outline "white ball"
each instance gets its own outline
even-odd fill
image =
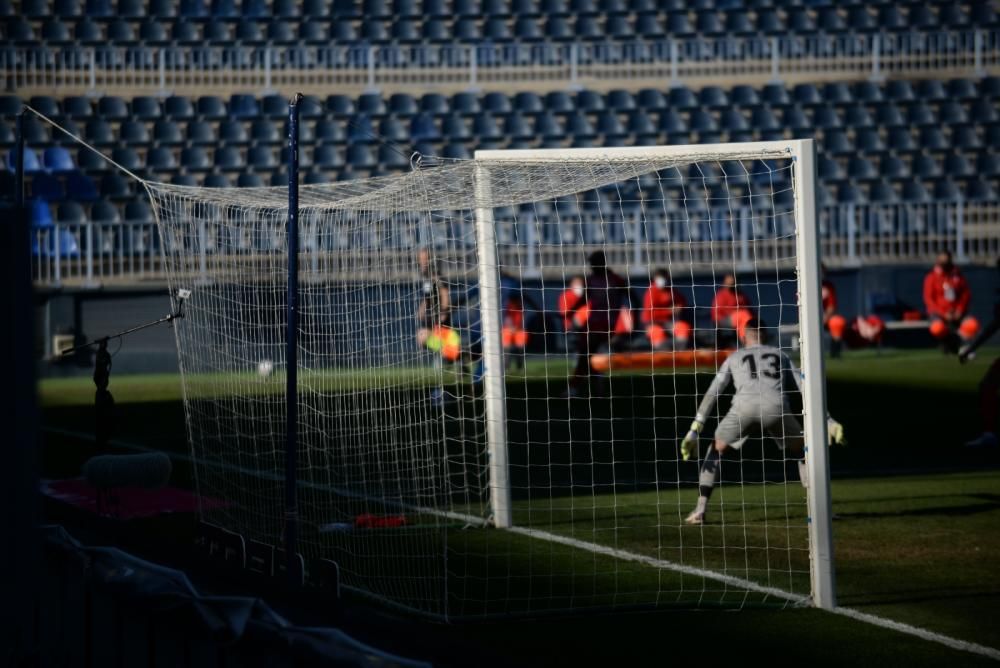
[[[259,362],[258,367],[258,372],[261,377],[266,377],[270,375],[273,370],[273,361],[265,359]]]

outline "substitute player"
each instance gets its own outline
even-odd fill
[[[938,254],[935,265],[925,277],[923,288],[923,293],[926,310],[931,321],[930,330],[933,337],[941,342],[945,352],[957,353],[959,349],[959,341],[966,343],[974,339],[980,329],[979,320],[968,314],[971,292],[967,281],[953,261],[952,254],[946,250]]]
[[[755,319],[745,324],[745,347],[731,354],[722,365],[700,404],[695,419],[681,445],[682,458],[686,461],[697,452],[699,435],[719,396],[732,384],[735,390],[731,408],[716,427],[713,444],[702,465],[699,478],[699,496],[696,507],[685,519],[685,523],[699,525],[705,522],[706,508],[717,480],[722,454],[729,448],[740,449],[753,429],[759,427],[763,433],[772,437],[782,449],[790,451],[797,457],[800,476],[803,486],[807,486],[803,456],[804,440],[802,424],[790,407],[790,395],[792,391],[801,393],[801,374],[787,355],[779,349],[765,344],[759,321]],[[839,444],[844,442],[843,426],[829,419],[830,439]]]

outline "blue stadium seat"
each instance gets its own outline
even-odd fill
[[[174,120],[183,120],[195,118],[194,108],[189,98],[181,96],[169,96],[164,103],[164,112],[167,117]]]
[[[489,140],[499,140],[505,137],[498,124],[494,116],[488,112],[482,112],[474,116],[473,121],[473,133],[480,141]]]
[[[828,34],[837,34],[847,32],[848,28],[847,22],[836,7],[824,7],[819,9],[817,16],[817,25],[820,30]]]
[[[616,113],[610,110],[606,110],[598,115],[596,128],[597,132],[607,138],[618,138],[627,136],[628,132]]]
[[[74,37],[80,44],[88,46],[103,43],[104,39],[103,31],[99,23],[88,18],[77,22],[74,29]]]
[[[880,126],[888,128],[907,126],[908,123],[899,107],[892,103],[884,103],[877,106],[876,117],[877,121]]]
[[[730,100],[732,104],[744,107],[756,107],[761,104],[761,100],[756,88],[750,85],[738,85],[733,87],[730,93]]]
[[[474,137],[465,119],[459,114],[450,114],[442,117],[441,130],[441,134],[445,137],[452,141],[468,141]]]
[[[195,45],[202,43],[202,36],[197,24],[186,20],[179,20],[174,22],[171,31],[171,36],[174,42],[178,45],[184,46]]]
[[[90,202],[98,198],[98,192],[94,183],[87,175],[80,171],[66,172],[65,179],[66,194],[68,199],[79,202]]]
[[[979,0],[971,4],[970,19],[971,23],[977,26],[988,26],[995,27],[998,22],[998,16],[994,3],[989,0]]]
[[[951,144],[956,148],[963,150],[977,150],[983,147],[983,143],[977,131],[977,127],[972,125],[960,125],[953,128],[951,138]]]
[[[51,143],[51,138],[48,124],[36,119],[34,116],[28,115],[25,119],[23,133],[24,141],[26,145],[39,148],[44,147]]]
[[[1000,113],[998,113],[996,104],[990,100],[985,98],[978,98],[972,104],[970,112],[971,122],[982,125],[995,124],[1000,120]]]
[[[849,84],[845,82],[828,82],[823,87],[822,98],[826,104],[847,105],[854,102],[854,97]]]
[[[19,45],[30,45],[36,42],[36,35],[31,23],[22,18],[16,18],[14,19],[9,19],[6,24],[6,39],[11,43]]]
[[[90,206],[90,219],[97,223],[118,223],[122,222],[121,214],[118,210],[118,207],[106,200],[99,200]]]
[[[170,183],[174,185],[189,186],[199,186],[200,183],[196,176],[190,174],[178,173],[171,177]]]
[[[315,166],[321,169],[328,170],[341,169],[346,163],[343,156],[343,151],[341,147],[330,145],[320,145],[315,147],[313,154],[313,161]]]
[[[542,99],[537,93],[532,92],[523,91],[515,94],[512,100],[512,108],[523,114],[535,115],[546,111],[546,106]]]
[[[715,117],[711,112],[703,109],[696,109],[690,113],[690,129],[699,133],[715,133],[719,132],[719,127]]]
[[[785,34],[787,31],[783,18],[774,7],[762,7],[756,11],[755,26],[757,32],[767,35],[774,35]]]
[[[493,91],[484,96],[482,102],[483,109],[495,115],[506,115],[513,112],[513,106],[510,99],[507,94],[497,91]]]
[[[295,43],[297,38],[296,30],[291,22],[282,20],[272,20],[267,25],[267,31],[266,38],[268,43],[272,45],[290,45]],[[328,39],[324,25],[319,25],[320,29],[318,35],[299,33],[299,37],[304,41],[311,44],[322,43],[320,40]],[[309,21],[309,26],[316,25]]]
[[[347,142],[347,134],[343,124],[332,119],[323,119],[318,121],[315,126],[315,135],[316,141],[326,144],[342,144]]]
[[[230,20],[235,21],[241,18],[243,14],[241,10],[237,5],[236,0],[211,0],[209,12],[213,19]]]
[[[144,146],[150,144],[150,136],[145,123],[141,121],[129,120],[121,123],[119,130],[120,140],[127,144],[135,146]]]
[[[123,99],[113,96],[106,96],[99,99],[97,107],[97,114],[104,120],[121,120],[129,117],[128,107]]]
[[[813,114],[813,119],[812,123],[814,127],[825,130],[830,129],[844,127],[835,107],[828,105],[816,107]]]
[[[482,107],[479,98],[475,93],[469,92],[460,92],[452,95],[450,107],[455,111],[464,115],[472,115],[481,113]]]
[[[207,120],[220,120],[229,116],[225,104],[218,96],[211,95],[200,97],[197,102],[197,109],[198,115]]]
[[[205,176],[201,184],[202,187],[211,188],[232,188],[232,183],[228,176],[224,174],[214,173],[210,173]]]
[[[965,194],[965,199],[977,202],[996,202],[999,198],[997,192],[988,181],[981,179],[975,179],[969,181],[966,187]]]
[[[576,18],[573,28],[573,32],[578,40],[583,41],[596,41],[604,38],[604,31],[597,15],[581,15]]]
[[[434,43],[445,43],[451,40],[451,34],[449,26],[443,19],[438,18],[424,19],[422,33],[424,41]]]
[[[626,128],[628,133],[640,137],[659,136],[659,130],[656,124],[650,115],[642,108],[632,110],[628,115]]]
[[[265,187],[265,183],[260,175],[252,173],[242,173],[237,178],[236,187],[241,188],[256,188]]]
[[[193,145],[217,145],[217,138],[215,128],[213,124],[207,121],[190,121],[187,126],[187,138],[189,143]]]
[[[144,165],[135,149],[128,147],[119,146],[113,149],[111,154],[111,158],[120,165],[133,172],[140,172]]]
[[[882,88],[877,83],[870,81],[863,81],[855,84],[854,89],[854,98],[860,102],[871,104],[883,102],[885,98]]]
[[[761,106],[753,109],[751,117],[750,126],[760,132],[777,132],[782,130],[783,126],[778,120],[770,108]]]
[[[818,106],[824,104],[823,98],[814,84],[808,83],[802,83],[795,86],[793,90],[793,98],[796,104],[810,106]]]
[[[951,79],[947,84],[945,98],[955,100],[972,100],[978,98],[980,93],[975,82],[969,79]]]
[[[174,172],[178,167],[173,151],[165,147],[150,148],[146,155],[146,169],[157,173]]]
[[[848,161],[847,172],[848,177],[857,181],[869,181],[879,178],[879,172],[871,162],[866,158],[859,156],[854,156]]]
[[[607,17],[604,27],[604,32],[606,36],[615,40],[621,40],[634,38],[634,30],[626,15],[622,14],[614,14]]]
[[[910,171],[907,162],[895,155],[890,154],[882,158],[879,165],[879,171],[883,178],[889,179],[893,181],[901,181],[910,177]]]
[[[302,16],[306,17],[321,18],[328,17],[330,13],[330,8],[327,0],[302,0],[301,7]]]
[[[237,43],[247,46],[254,46],[264,44],[266,40],[265,34],[261,26],[258,22],[250,20],[244,20],[237,23],[235,31],[235,39]]]
[[[439,141],[442,139],[441,132],[432,115],[423,112],[416,115],[411,119],[410,128],[410,136],[414,142],[431,141]]]
[[[56,0],[53,4],[53,14],[62,18],[77,18],[83,16],[83,8],[78,0]]]
[[[499,17],[491,17],[487,18],[483,26],[483,34],[485,39],[496,42],[504,42],[511,41],[513,37],[510,27],[506,19]]]
[[[855,149],[846,132],[838,129],[824,132],[822,144],[823,150],[833,155],[849,155],[854,153]]]
[[[142,200],[134,200],[125,204],[124,217],[125,221],[140,223],[150,223],[154,222],[154,217],[151,208]]]
[[[68,201],[60,204],[57,210],[56,219],[63,224],[78,225],[88,222],[88,214],[80,203],[73,201]]]
[[[180,0],[179,16],[194,19],[205,19],[209,17],[209,10],[204,0]]]
[[[117,138],[110,124],[103,120],[99,119],[92,119],[86,123],[84,136],[90,144],[100,147],[105,146],[109,146],[117,143]]]
[[[844,122],[846,126],[858,129],[865,128],[872,128],[876,126],[874,119],[864,104],[854,104],[847,107],[844,113]]]
[[[390,33],[392,41],[402,44],[410,44],[420,42],[422,38],[420,22],[414,19],[404,18],[393,22]]]
[[[376,135],[373,121],[371,117],[363,113],[359,113],[350,119],[347,125],[348,139],[348,143],[373,143],[376,139]]]
[[[504,123],[504,135],[509,138],[516,141],[521,140],[527,141],[535,138],[533,130],[525,118],[519,113],[515,112],[506,116]]]
[[[224,172],[242,171],[246,167],[243,156],[239,148],[232,146],[221,146],[214,151],[214,165],[217,170]]]
[[[938,110],[938,116],[941,123],[954,126],[957,125],[963,125],[969,122],[969,118],[964,105],[960,102],[956,100],[944,100]]]
[[[138,96],[132,99],[131,106],[132,115],[136,120],[147,121],[159,119],[162,115],[162,113],[159,100],[155,97],[151,96]]]
[[[577,139],[591,139],[595,138],[597,134],[593,125],[584,113],[578,111],[567,116],[566,123],[567,133]]]
[[[52,45],[61,45],[69,43],[73,40],[69,26],[65,23],[57,19],[50,19],[45,22],[42,27],[41,35],[43,42]]]
[[[418,19],[424,16],[419,0],[393,0],[392,7],[392,16],[407,19]]]
[[[910,6],[908,14],[908,25],[910,29],[923,30],[930,30],[938,28],[940,24],[939,18],[936,11],[931,6],[920,4],[915,4]]]
[[[410,165],[410,153],[389,144],[384,144],[379,147],[377,155],[377,162],[379,166],[390,169],[397,169],[408,168]]]
[[[1000,176],[1000,153],[997,153],[993,150],[988,150],[980,153],[976,163],[977,171],[981,176],[996,177]]]
[[[203,39],[211,44],[220,46],[229,45],[233,40],[233,31],[229,23],[221,20],[211,20],[204,25],[203,34]]]
[[[805,7],[789,7],[786,14],[787,28],[792,33],[797,33],[805,35],[815,33],[817,29],[816,24],[810,12]]]
[[[538,16],[542,13],[539,7],[538,0],[511,0],[510,7],[511,14],[529,16]]]
[[[931,195],[920,181],[916,180],[911,180],[903,183],[901,189],[901,198],[903,201],[915,203],[927,202],[931,200]]]
[[[22,110],[22,100],[17,95],[0,95],[0,115],[10,118],[14,117]],[[86,101],[85,98],[72,98],[78,101]],[[89,113],[89,102],[87,107]]]
[[[33,19],[40,19],[49,16],[50,12],[47,0],[22,0],[21,5],[21,16]]]
[[[601,93],[591,90],[581,90],[576,95],[575,99],[578,110],[585,112],[592,113],[604,111],[606,107],[604,98]]]
[[[296,19],[300,16],[300,11],[298,5],[292,0],[275,0],[270,8],[267,0],[243,0],[239,14],[246,19],[265,20],[274,18],[279,20]]]
[[[373,117],[381,117],[387,114],[388,110],[384,98],[378,93],[365,93],[358,97],[357,102],[357,113]]]
[[[660,19],[659,12],[643,12],[636,15],[633,28],[635,34],[646,40],[656,40],[663,39],[668,33],[676,37],[694,34],[694,29],[684,14],[668,15],[665,28]]]
[[[869,186],[868,199],[871,203],[878,204],[892,204],[898,202],[900,198],[895,188],[888,182],[881,180],[877,180]]]
[[[938,125],[938,119],[932,108],[927,104],[921,101],[914,104],[909,108],[908,120],[911,125],[920,127],[925,126]]]
[[[400,144],[408,143],[410,139],[410,135],[408,131],[401,121],[394,117],[386,117],[379,123],[378,132],[379,138],[382,140]]]
[[[961,190],[954,181],[949,178],[941,178],[935,182],[933,194],[936,201],[956,201],[962,199],[962,194]]]
[[[728,32],[749,34],[754,32],[747,14],[739,10],[726,13],[726,24],[722,21],[717,11],[713,9],[698,11],[695,22],[695,31],[705,37],[721,37]],[[734,29],[730,31],[728,25],[733,23]]]
[[[761,97],[764,102],[774,108],[780,108],[792,105],[792,100],[786,87],[781,84],[768,84],[763,87]]]
[[[32,176],[30,185],[31,198],[52,202],[61,201],[65,196],[63,184],[58,177],[44,172],[37,172]]]
[[[45,95],[37,95],[30,98],[29,105],[37,111],[46,116],[54,118],[60,115],[59,103],[53,97]],[[20,101],[14,96],[9,96],[15,100],[14,108],[9,112],[6,111],[0,112],[5,115],[8,113],[15,114],[19,111],[20,105]]]
[[[924,150],[943,151],[950,148],[950,144],[945,137],[942,129],[938,126],[923,126],[920,131],[920,145]]]
[[[182,150],[180,156],[180,162],[185,170],[192,172],[208,171],[211,167],[211,162],[205,150],[199,146],[191,146]]]
[[[102,176],[100,184],[100,192],[102,197],[106,199],[124,200],[131,198],[133,194],[131,186],[131,181],[126,177],[116,171],[109,171]],[[133,161],[138,162],[137,156]],[[118,149],[122,151],[131,149]]]
[[[478,42],[482,40],[482,35],[478,21],[472,18],[460,18],[453,23],[452,38],[459,41],[469,43]]]
[[[39,200],[31,200],[29,203],[30,218],[32,227],[51,227],[53,223],[51,211],[47,202]]]
[[[915,156],[912,161],[912,171],[915,176],[925,180],[929,180],[938,178],[942,176],[941,166],[938,161],[926,153],[922,153]]]
[[[606,97],[607,107],[617,112],[631,111],[637,108],[636,100],[630,91],[623,89],[614,89],[609,91]]]
[[[944,173],[950,178],[967,179],[976,176],[976,171],[971,161],[962,153],[953,151],[947,154],[944,159]]]
[[[258,117],[260,113],[259,105],[255,96],[248,94],[235,94],[230,97],[229,106],[229,114],[232,118],[239,119],[249,119]],[[207,117],[215,117],[218,109],[216,102],[206,103],[210,108],[210,116],[202,112]],[[199,111],[202,110],[201,100],[199,100]],[[218,99],[216,98],[207,98],[210,99]]]
[[[897,153],[911,153],[920,149],[907,126],[889,128],[888,133],[888,143],[890,148]]]
[[[728,96],[724,90],[717,86],[704,86],[699,93],[699,99],[700,105],[715,109],[722,109],[728,107],[730,103]]]
[[[863,33],[873,32],[880,29],[887,29],[883,26],[880,26],[877,16],[868,6],[859,4],[847,8],[847,29],[851,31]]]
[[[950,98],[942,81],[935,79],[925,79],[917,82],[916,92],[918,97],[925,101],[943,101]]]
[[[109,169],[109,165],[105,159],[93,151],[82,146],[77,152],[77,164],[82,171],[89,173],[103,172]]]
[[[886,147],[878,128],[857,128],[855,131],[855,142],[857,149],[861,152],[871,154],[879,154],[885,152]]]
[[[825,155],[819,155],[817,158],[817,173],[820,179],[827,182],[837,182],[845,179],[846,175],[842,167],[838,161],[832,157]]]
[[[645,110],[656,112],[664,110],[668,107],[667,99],[661,90],[654,88],[643,88],[638,91],[636,99],[638,106]]]
[[[274,150],[269,146],[251,146],[247,152],[246,161],[247,165],[257,171],[266,171],[271,170],[280,166],[280,164]]]
[[[354,101],[351,97],[341,94],[330,94],[326,100],[326,109],[336,117],[344,118],[352,116],[356,113]]]
[[[782,116],[782,125],[787,128],[793,131],[808,130],[812,130],[812,124],[800,106],[790,106],[784,109]]]
[[[725,12],[725,23],[723,31],[739,37],[752,36],[757,33],[757,28],[747,12],[741,9],[734,10]],[[699,24],[702,21],[699,15]]]
[[[420,97],[419,107],[419,111],[425,112],[434,115],[443,115],[451,112],[451,107],[447,97],[440,93],[426,93]]]
[[[107,40],[119,46],[130,45],[134,44],[138,42],[138,37],[130,22],[120,19],[109,23],[106,28],[106,34]]]
[[[536,116],[534,126],[533,134],[541,138],[546,141],[556,140],[560,141],[566,138],[566,131],[558,117],[553,112],[546,112]]]
[[[884,31],[902,31],[909,29],[909,23],[900,8],[896,3],[886,3],[881,5],[878,9],[877,28]]]
[[[576,108],[571,96],[566,91],[551,91],[545,95],[543,106],[545,111],[557,114],[567,114],[572,112]]]
[[[901,79],[892,79],[885,85],[886,99],[898,102],[911,102],[917,100],[912,84],[909,80]]]
[[[174,0],[149,0],[147,10],[149,16],[158,19],[168,19],[172,21],[178,17],[178,3]]]
[[[249,143],[249,135],[242,121],[230,119],[226,119],[219,124],[218,137],[224,145],[243,145]]]
[[[346,161],[348,165],[355,169],[370,169],[375,167],[378,163],[370,148],[367,144],[350,144],[347,146]]]
[[[721,122],[721,128],[729,132],[750,132],[751,126],[746,117],[737,109],[733,108],[722,111]]]
[[[153,142],[159,145],[177,145],[183,143],[184,139],[180,127],[176,122],[165,119],[160,119],[154,123],[153,130]]]
[[[837,189],[836,202],[843,204],[864,204],[867,200],[864,193],[856,184],[848,181],[840,184]]]

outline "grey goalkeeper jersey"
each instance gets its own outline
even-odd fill
[[[722,365],[699,406],[697,418],[703,424],[720,396],[727,390],[731,382],[735,388],[733,402],[734,406],[748,405],[787,410],[790,392],[795,391],[801,392],[801,374],[785,353],[773,346],[760,345],[738,350],[730,355]]]

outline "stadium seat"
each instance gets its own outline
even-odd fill
[[[255,96],[248,94],[235,94],[230,97],[229,108],[229,115],[235,119],[249,119],[258,117],[260,113],[259,105]]]
[[[173,121],[165,119],[160,119],[155,122],[153,128],[153,140],[155,144],[162,145],[177,145],[185,142],[179,125]]]
[[[835,182],[844,180],[846,177],[844,170],[838,161],[832,157],[820,154],[817,158],[817,173],[820,179],[826,182]]]
[[[377,155],[377,162],[379,166],[386,168],[393,169],[406,168],[410,166],[410,157],[411,153],[389,144],[384,144],[379,147]]]
[[[41,200],[31,200],[29,203],[30,218],[32,227],[51,227],[53,224],[52,214],[48,203]]]
[[[218,96],[211,95],[200,97],[197,102],[197,109],[198,115],[207,120],[220,120],[226,118],[228,114],[225,104]]]
[[[834,155],[849,155],[855,153],[855,147],[844,130],[837,129],[824,132],[822,144],[822,149]]]
[[[954,151],[947,154],[944,159],[944,173],[950,178],[966,179],[974,177],[977,173],[973,165],[963,153]]]
[[[737,109],[734,108],[723,111],[721,117],[721,128],[729,132],[746,132],[750,130],[751,126],[748,122],[746,117]]]
[[[174,172],[177,168],[177,163],[173,151],[165,147],[156,147],[148,150],[146,157],[146,169],[157,173]]]
[[[468,124],[463,116],[459,114],[454,113],[443,117],[441,123],[441,135],[449,140],[453,142],[458,142],[471,140],[474,137]],[[420,138],[423,141],[427,139]]]
[[[354,169],[370,169],[375,167],[378,163],[370,148],[367,144],[348,144],[346,151],[346,162]]]
[[[31,23],[21,17],[16,19],[8,20],[6,24],[6,39],[13,44],[22,45],[30,45],[36,42],[36,35]]]
[[[568,134],[576,139],[591,139],[595,138],[597,134],[594,127],[586,115],[578,111],[567,116],[566,121],[566,126]]]
[[[394,117],[385,117],[380,122],[378,128],[378,138],[382,141],[387,141],[396,144],[404,144],[408,143],[410,139],[410,135],[406,128],[400,120]]]
[[[911,126],[915,126],[919,127],[926,126],[938,126],[938,119],[932,108],[926,103],[921,101],[911,106],[908,115],[908,120]]]
[[[236,0],[211,0],[209,12],[212,18],[216,19],[229,20],[235,21],[241,18],[243,14],[237,4]]]
[[[628,20],[627,16],[622,14],[615,14],[607,17],[604,27],[604,32],[606,36],[616,40],[622,40],[634,37],[634,32],[633,27]]]
[[[879,174],[872,162],[865,158],[860,156],[856,156],[849,159],[847,170],[847,176],[856,181],[870,181],[878,178]]]
[[[878,180],[871,184],[869,188],[868,197],[869,201],[876,204],[890,204],[895,203],[899,200],[899,196],[894,187],[886,181]]]
[[[295,44],[297,37],[296,31],[291,22],[281,20],[274,20],[267,23],[267,30],[266,39],[268,44],[281,46]],[[325,42],[328,38],[324,26],[320,25],[319,33],[314,35],[303,30],[297,34],[304,42],[312,44]],[[308,25],[314,25],[311,21]]]
[[[911,153],[920,150],[912,135],[908,127],[903,127],[893,127],[888,129],[888,143],[890,148],[897,153]]]
[[[535,92],[520,92],[514,95],[512,102],[512,108],[523,114],[534,115],[542,113],[546,111],[546,105],[542,98]]]
[[[116,171],[109,171],[101,177],[100,190],[101,197],[107,199],[124,200],[132,197],[131,180]]]
[[[53,97],[46,95],[37,95],[31,97],[28,103],[31,107],[40,113],[51,118],[54,118],[60,115],[59,104]],[[5,115],[16,115],[20,108],[20,102],[15,96],[10,96],[16,101],[12,109],[0,112]]]
[[[854,183],[849,181],[841,183],[837,189],[836,202],[843,204],[862,204],[866,203],[866,198],[862,190]]]
[[[719,132],[719,127],[715,117],[711,112],[701,109],[696,109],[690,113],[690,129],[701,134],[708,133],[715,133]]]
[[[326,100],[326,109],[336,117],[344,118],[352,116],[356,114],[353,98],[342,94],[330,94]]]
[[[486,94],[483,98],[482,103],[483,110],[495,115],[506,115],[513,112],[513,106],[509,97],[503,92],[494,91]]]
[[[954,79],[947,82],[945,98],[953,100],[972,100],[978,98],[980,93],[977,89],[976,82],[969,79]]]
[[[383,97],[377,93],[367,93],[360,95],[357,101],[357,113],[373,117],[379,117],[384,116],[387,112],[387,108]]]
[[[786,13],[786,17],[787,27],[790,32],[806,35],[811,34],[816,32],[816,24],[810,12],[805,7],[789,7]]]
[[[882,158],[879,165],[879,171],[882,177],[895,181],[901,181],[910,177],[910,172],[908,164],[898,156],[894,155],[889,155]]]
[[[169,96],[164,103],[164,112],[167,117],[174,120],[181,120],[192,119],[195,115],[193,106],[189,98],[181,96]]]
[[[903,183],[901,190],[901,199],[904,201],[917,203],[931,201],[931,195],[920,181],[911,180]]]
[[[211,162],[205,150],[199,146],[191,146],[181,150],[180,162],[184,169],[191,172],[197,172],[206,171],[211,168]]]
[[[963,199],[961,190],[951,178],[942,178],[935,182],[933,195],[935,200],[940,201],[955,201]]]
[[[73,157],[68,150],[61,146],[53,146],[46,149],[42,156],[42,163],[47,171],[52,172],[57,174],[63,172],[71,172],[75,170],[76,166],[73,162]]]
[[[112,96],[106,96],[99,99],[97,107],[97,114],[104,120],[121,120],[129,117],[129,110],[124,100],[118,97]]]
[[[964,150],[977,150],[983,147],[983,143],[975,126],[969,125],[961,125],[953,128],[951,138],[951,143],[953,147]]]
[[[316,141],[325,144],[342,144],[346,142],[347,138],[347,134],[342,123],[331,119],[324,119],[316,122],[315,133]]]
[[[55,0],[52,9],[52,13],[56,16],[63,18],[77,18],[83,16],[83,8],[78,0]]]
[[[907,17],[909,29],[924,30],[930,30],[938,28],[940,24],[939,18],[935,10],[930,5],[915,4],[910,6],[909,12]]]
[[[968,182],[965,192],[965,199],[977,202],[996,202],[1000,197],[990,182],[982,179],[975,179]]]
[[[860,102],[871,104],[883,102],[885,98],[882,88],[877,83],[870,81],[863,81],[854,84],[854,98]]]
[[[106,36],[108,41],[120,46],[125,46],[137,43],[138,39],[136,32],[128,21],[119,19],[109,23],[106,28]]]
[[[301,12],[303,17],[326,18],[329,14],[329,5],[327,0],[302,0],[301,7],[302,7]]]
[[[902,31],[908,29],[909,25],[907,19],[903,14],[899,6],[895,3],[884,3],[878,9],[877,25],[879,30],[890,31]]]
[[[124,143],[135,146],[144,146],[150,144],[150,137],[145,123],[134,120],[129,120],[121,123],[119,130],[119,137]]]
[[[970,22],[977,26],[996,26],[998,22],[998,15],[994,3],[987,0],[981,0],[972,4],[970,15]]]
[[[209,17],[209,10],[204,0],[180,0],[179,16],[194,19],[205,19]]]
[[[178,17],[178,7],[175,0],[149,0],[147,8],[148,15],[157,19],[168,19],[172,21]]]
[[[316,147],[313,152],[313,162],[315,166],[321,169],[328,170],[338,169],[344,166],[346,163],[343,156],[343,152],[340,147],[331,145],[321,145]]]
[[[189,186],[196,186],[200,185],[199,181],[193,174],[175,174],[171,179],[170,183],[174,185]]]
[[[247,165],[251,167],[258,172],[271,170],[279,166],[279,162],[272,148],[268,146],[251,146],[248,151],[246,161]]]
[[[920,129],[920,145],[924,150],[939,151],[943,151],[950,148],[950,144],[945,137],[942,129],[938,126],[926,126]]]
[[[186,20],[179,20],[174,22],[171,31],[171,37],[176,44],[181,46],[196,45],[202,43],[202,37],[197,24]]]
[[[159,100],[155,97],[149,96],[137,96],[131,100],[131,111],[134,118],[141,121],[147,121],[159,119],[162,114]]]
[[[845,108],[844,115],[844,124],[848,127],[852,127],[856,129],[871,128],[876,127],[875,121],[866,106],[862,104],[853,104]]]
[[[627,133],[640,137],[656,136],[660,133],[656,123],[650,115],[643,109],[635,109],[628,114],[628,118],[626,126]]]
[[[30,193],[32,198],[51,202],[56,202],[62,200],[65,195],[63,185],[58,177],[44,172],[40,171],[34,174],[30,181]]]
[[[57,19],[49,19],[42,25],[41,36],[43,42],[50,45],[61,45],[70,43],[73,39],[69,26],[65,23]]]
[[[523,115],[515,112],[506,116],[504,123],[504,136],[515,141],[527,141],[535,138],[535,133]]]
[[[757,33],[757,29],[748,12],[741,9],[725,12],[725,24],[723,29],[723,33],[728,33],[740,37],[746,37],[753,36]],[[701,15],[699,15],[698,26],[699,24],[699,32],[702,32],[701,27]]]
[[[473,117],[473,134],[481,141],[498,140],[504,138],[505,136],[496,120],[494,116],[488,112],[482,112]]]
[[[85,6],[85,14],[90,17],[107,19],[114,16],[114,9],[111,0],[87,0]]]
[[[940,178],[942,174],[939,162],[929,155],[922,153],[914,156],[912,163],[912,171],[915,176],[924,180],[930,180]]]
[[[267,41],[265,33],[260,23],[252,20],[243,20],[236,25],[235,36],[237,43],[247,46],[255,46],[263,44]]]
[[[249,143],[249,135],[243,123],[238,120],[227,119],[220,123],[218,133],[219,139],[226,145],[243,145]]]
[[[828,105],[823,105],[815,108],[813,115],[812,123],[814,127],[825,130],[844,127],[835,107]]]
[[[227,22],[219,20],[211,20],[204,24],[202,35],[203,40],[213,45],[220,46],[230,45],[233,41],[233,31],[231,27]]]
[[[256,144],[275,144],[283,142],[286,136],[273,122],[265,118],[258,118],[251,122],[249,133],[249,138]],[[300,122],[300,142],[303,142],[302,132],[302,128],[306,126]]]
[[[79,171],[73,171],[65,174],[65,183],[67,199],[79,202],[88,202],[96,200],[98,196],[97,188],[92,179],[85,174]]]
[[[452,96],[450,105],[453,110],[464,115],[475,115],[482,112],[482,107],[479,99],[477,95],[471,92],[459,92]]]
[[[100,119],[92,119],[86,123],[84,134],[85,139],[91,144],[100,147],[113,145],[117,143],[117,139],[111,125],[105,121]]]
[[[137,223],[152,223],[154,219],[153,213],[150,207],[143,200],[133,200],[126,204],[124,210],[124,220]]]
[[[854,32],[865,33],[873,32],[880,29],[885,29],[885,27],[880,25],[876,14],[868,6],[862,5],[855,5],[847,8],[847,14],[846,25],[847,29]]]
[[[596,41],[604,38],[604,32],[597,16],[587,15],[581,15],[576,18],[573,31],[579,41]]]
[[[216,145],[217,139],[214,125],[207,121],[190,121],[187,126],[187,141],[193,145],[204,145],[209,146]]]
[[[85,224],[88,220],[88,214],[80,203],[73,201],[67,201],[62,203],[58,206],[56,218],[60,223],[74,225]]]
[[[787,89],[783,84],[768,84],[763,87],[761,95],[763,102],[774,108],[781,108],[789,106],[793,104]]]
[[[888,128],[908,126],[908,123],[899,107],[892,103],[883,103],[877,107],[876,118],[879,125]]]
[[[855,131],[855,144],[858,151],[870,154],[879,154],[885,151],[886,147],[880,132],[875,128],[857,128]]]
[[[105,38],[100,24],[87,17],[75,23],[74,34],[75,39],[82,45],[88,46],[103,43]]]
[[[799,106],[790,106],[784,109],[782,116],[782,126],[795,132],[803,130],[812,130],[812,125],[805,113]]]
[[[232,187],[232,183],[228,176],[224,174],[214,173],[210,173],[205,176],[201,183],[202,187],[211,188],[228,188]]]
[[[81,147],[77,152],[77,166],[83,171],[92,174],[108,170],[110,167],[106,160],[93,151],[85,147]]]
[[[538,0],[511,0],[510,5],[510,12],[515,15],[534,16],[538,16],[542,13],[539,7]]]
[[[970,112],[970,117],[972,122],[981,125],[996,124],[1000,118],[1000,113],[998,113],[996,105],[993,101],[980,97],[973,102]]]

